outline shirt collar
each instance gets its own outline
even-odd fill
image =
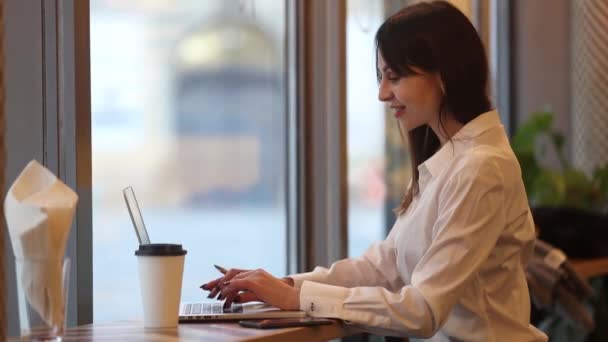
[[[437,176],[446,165],[455,157],[458,152],[462,150],[466,143],[479,136],[492,128],[501,126],[499,114],[496,110],[483,113],[465,125],[445,144],[432,156],[423,163],[419,165],[418,170],[422,179],[426,179]]]

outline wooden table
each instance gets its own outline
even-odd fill
[[[272,342],[287,341],[291,342],[318,341],[325,341],[351,335],[357,333],[356,329],[347,327],[338,321],[331,325],[261,330],[241,327],[236,323],[197,323],[179,324],[177,328],[165,329],[145,329],[140,321],[120,321],[118,322],[91,324],[68,329],[63,341],[168,341],[241,341]]]
[[[572,259],[571,263],[574,268],[583,278],[588,279],[599,276],[608,275],[608,257],[600,257],[602,258],[586,259]]]

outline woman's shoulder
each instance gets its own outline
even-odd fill
[[[452,163],[451,167],[454,172],[463,170],[475,174],[482,171],[486,171],[490,170],[499,171],[501,165],[509,162],[509,155],[499,148],[489,145],[478,145],[469,148],[456,155]]]
[[[450,168],[451,178],[463,179],[467,179],[473,182],[508,183],[521,178],[521,171],[519,164],[510,147],[504,147],[489,145],[477,145],[459,153],[454,159]]]

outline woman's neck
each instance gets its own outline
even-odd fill
[[[444,118],[441,122],[438,120],[433,124],[430,125],[432,129],[439,139],[441,146],[442,146],[450,140],[452,136],[458,132],[464,125],[452,118],[452,116],[448,114]]]

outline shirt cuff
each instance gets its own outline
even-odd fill
[[[314,317],[342,318],[342,314],[344,303],[351,291],[347,288],[341,287],[317,283],[310,281],[304,281],[301,286],[300,295],[300,310],[305,311],[309,316]]]
[[[302,273],[290,275],[286,276],[294,280],[294,287],[299,288],[301,288],[304,281],[310,281],[318,283],[323,283],[323,279],[325,279],[325,274],[324,274],[320,272],[313,271],[311,272]]]

